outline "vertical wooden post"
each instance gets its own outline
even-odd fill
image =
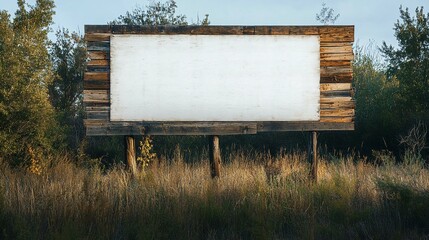
[[[311,176],[314,182],[317,182],[318,180],[318,167],[317,148],[317,132],[315,131],[313,131],[311,137],[311,142],[310,147],[311,145],[311,152],[310,150],[308,154],[311,159]]]
[[[209,139],[209,155],[210,165],[211,177],[213,178],[220,177],[221,157],[220,152],[219,141],[219,137],[217,136],[210,136]]]
[[[132,136],[125,136],[125,150],[127,163],[128,167],[134,177],[135,176],[137,175],[136,153],[135,142],[135,138]]]

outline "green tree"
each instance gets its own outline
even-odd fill
[[[399,84],[397,80],[393,79],[389,81],[386,77],[382,63],[382,59],[376,54],[379,52],[370,46],[364,48],[359,46],[355,47],[355,58],[353,64],[353,72],[354,76],[353,87],[355,88],[356,114],[356,121],[355,142],[359,145],[363,142],[368,149],[375,148],[385,148],[386,145],[391,146],[397,145],[396,139],[401,122],[398,120],[397,116],[400,112],[397,101],[399,97],[398,88]]]
[[[49,41],[47,36],[54,12],[54,2],[50,0],[37,0],[35,6],[30,6],[23,0],[17,0],[18,8],[13,19],[6,11],[0,11],[0,143],[0,158],[16,163],[21,163],[33,159],[40,153],[45,153],[49,151],[55,141],[55,130],[54,111],[49,101],[48,86],[53,79],[53,75],[47,47]]]
[[[52,61],[55,74],[53,82],[49,87],[49,93],[52,104],[56,111],[58,118],[66,137],[66,142],[70,150],[77,150],[84,135],[83,120],[83,105],[82,101],[83,79],[87,59],[85,42],[79,34],[75,33],[70,33],[65,29],[57,30],[56,37],[56,41],[50,46],[51,61]]]
[[[401,115],[405,120],[428,119],[429,113],[429,23],[429,14],[425,14],[422,7],[415,10],[415,16],[411,16],[407,7],[404,11],[400,6],[400,18],[394,26],[395,36],[398,42],[398,47],[389,46],[384,42],[381,48],[381,51],[387,59],[387,75],[389,79],[399,81],[400,102],[402,111]]]
[[[125,15],[121,15],[115,20],[109,23],[112,25],[149,25],[153,26],[162,25],[187,25],[186,16],[180,14],[176,14],[177,5],[174,0],[170,0],[164,3],[156,2],[151,4],[145,7],[147,8],[139,7],[135,8],[132,12],[126,12]],[[206,16],[207,22],[208,20]]]

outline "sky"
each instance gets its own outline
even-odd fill
[[[416,7],[423,6],[427,14],[429,7],[429,0],[308,0],[201,0],[176,0],[178,7],[177,12],[186,15],[189,23],[196,22],[198,18],[202,19],[208,13],[211,25],[314,25],[319,24],[314,17],[320,12],[323,2],[341,16],[336,21],[336,25],[355,25],[355,42],[362,46],[373,44],[380,46],[383,41],[396,46],[393,27],[399,16],[399,6],[408,7],[413,14]],[[151,0],[55,0],[56,5],[53,29],[56,30],[63,27],[83,34],[85,24],[104,24],[133,9],[138,6],[147,6]],[[0,9],[7,10],[12,16],[16,9],[16,0],[0,0]],[[36,0],[26,0],[30,4],[34,4]],[[50,39],[55,35],[50,34]]]

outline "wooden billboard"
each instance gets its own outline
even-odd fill
[[[90,136],[105,135],[215,135],[254,134],[260,132],[291,131],[310,131],[353,130],[355,109],[352,87],[352,71],[354,26],[143,26],[85,25],[85,36],[88,46],[89,63],[84,78],[84,94],[86,134]]]

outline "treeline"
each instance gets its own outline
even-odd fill
[[[85,41],[81,35],[63,29],[57,30],[55,42],[51,42],[48,37],[54,13],[54,0],[37,0],[34,6],[28,6],[25,1],[17,1],[18,9],[13,17],[6,11],[0,11],[0,160],[7,162],[14,166],[25,166],[36,170],[42,166],[44,162],[57,154],[69,154],[76,162],[89,162],[91,158],[106,165],[122,161],[123,156],[123,139],[119,137],[85,137],[83,122],[84,116],[82,98],[83,75],[87,61]],[[356,131],[344,133],[321,133],[321,144],[336,149],[352,149],[370,156],[373,149],[384,149],[398,153],[411,149],[420,159],[424,160],[422,153],[426,140],[426,125],[429,119],[429,16],[422,8],[417,8],[413,16],[408,9],[400,9],[400,18],[394,26],[398,47],[394,47],[383,44],[380,48],[372,47],[355,46],[354,75],[354,82],[356,105]],[[303,133],[276,133],[251,136],[224,137],[220,140],[225,149],[238,148],[256,149],[274,153],[281,148],[306,148],[307,135]],[[108,24],[151,25],[162,25],[167,24],[188,25],[186,16],[176,13],[177,6],[175,1],[171,0],[164,3],[156,2],[144,7],[139,7],[118,17]],[[154,149],[158,154],[173,154],[178,144],[185,153],[196,154],[206,147],[206,137],[155,137],[153,141]],[[193,24],[210,25],[207,14],[204,19]],[[152,149],[152,143],[145,138],[142,145]]]

